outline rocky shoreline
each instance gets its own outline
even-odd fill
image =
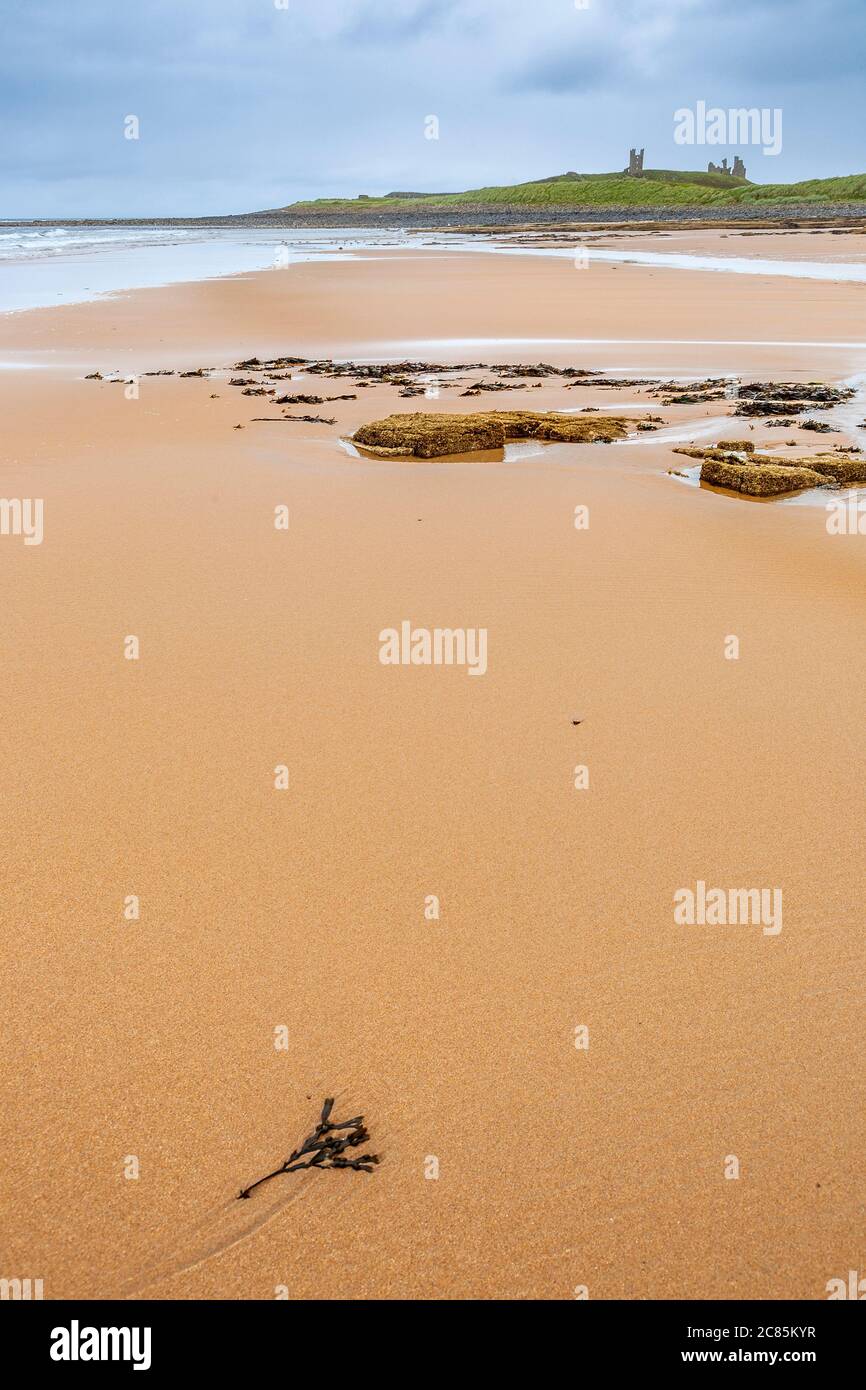
[[[318,407],[334,402],[357,401],[373,387],[394,387],[402,399],[451,392],[463,398],[510,391],[534,390],[549,382],[565,390],[588,387],[615,393],[640,391],[663,408],[726,403],[730,420],[745,420],[750,431],[759,425],[839,434],[834,426],[803,413],[827,411],[853,399],[856,391],[850,385],[710,377],[689,383],[685,391],[675,380],[651,377],[611,377],[598,370],[546,363],[440,363],[409,360],[370,363],[286,354],[265,359],[253,356],[230,365],[145,371],[141,376],[218,379],[244,397],[258,398],[257,409],[282,408],[280,414],[251,415],[246,423],[311,423],[336,426],[336,416],[296,412],[299,406]],[[542,442],[608,444],[636,435],[654,433],[667,422],[661,415],[609,415],[590,403],[577,410],[537,409],[488,410],[472,412],[414,411],[379,416],[343,434],[364,455],[386,459],[440,459],[503,449],[508,441],[533,439]],[[749,438],[729,438],[710,446],[682,445],[671,451],[700,462],[699,481],[746,496],[771,498],[810,488],[836,488],[866,483],[866,456],[856,444],[836,444],[832,450],[800,457],[759,450]],[[283,384],[311,378],[347,385],[353,390],[292,390]],[[107,385],[126,385],[134,378],[95,370],[84,377]],[[676,468],[669,468],[670,475],[688,477]]]
[[[581,206],[468,204],[395,210],[365,210],[363,203],[333,211],[299,214],[289,209],[201,218],[9,219],[5,225],[25,227],[101,227],[180,228],[337,229],[368,227],[395,230],[485,231],[507,229],[606,227],[612,230],[640,225],[649,230],[674,224],[683,229],[711,226],[717,228],[796,228],[811,229],[866,225],[866,202],[815,203],[743,204],[736,206]]]

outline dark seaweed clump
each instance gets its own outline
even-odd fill
[[[370,1174],[380,1161],[379,1155],[367,1153],[347,1156],[347,1151],[355,1150],[368,1141],[370,1137],[362,1115],[343,1122],[331,1122],[330,1117],[334,1103],[334,1098],[326,1098],[323,1104],[320,1120],[315,1129],[303,1142],[300,1147],[293,1151],[281,1166],[240,1191],[238,1198],[249,1198],[255,1188],[279,1175],[312,1168],[323,1169],[352,1169]]]

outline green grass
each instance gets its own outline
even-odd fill
[[[410,199],[375,197],[360,199],[320,199],[292,204],[291,212],[306,213],[345,211],[355,214],[383,210],[395,212],[439,208],[495,205],[528,206],[596,207],[730,205],[767,201],[775,204],[866,200],[866,175],[854,175],[786,184],[756,184],[726,176],[698,171],[647,170],[641,180],[618,173],[585,175],[571,173],[510,186],[494,186],[449,194],[436,194]]]
[[[749,191],[750,195],[746,201],[782,201],[786,199],[795,199],[799,201],[866,201],[866,175],[858,174],[818,180],[809,180],[790,185],[780,184],[752,185]]]

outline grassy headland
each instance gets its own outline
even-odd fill
[[[356,198],[327,198],[298,202],[278,210],[298,217],[343,214],[352,220],[379,215],[421,214],[434,210],[500,209],[507,207],[532,215],[532,209],[626,208],[641,207],[732,207],[753,204],[796,206],[866,201],[866,175],[862,174],[784,184],[758,184],[724,175],[695,171],[647,170],[640,179],[620,173],[581,175],[573,172],[514,185],[492,186],[453,193],[393,193],[380,196],[360,195]]]

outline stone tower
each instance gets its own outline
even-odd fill
[[[625,172],[634,177],[642,177],[643,172],[644,156],[645,151],[643,147],[639,152],[632,148],[630,152],[628,169]]]

